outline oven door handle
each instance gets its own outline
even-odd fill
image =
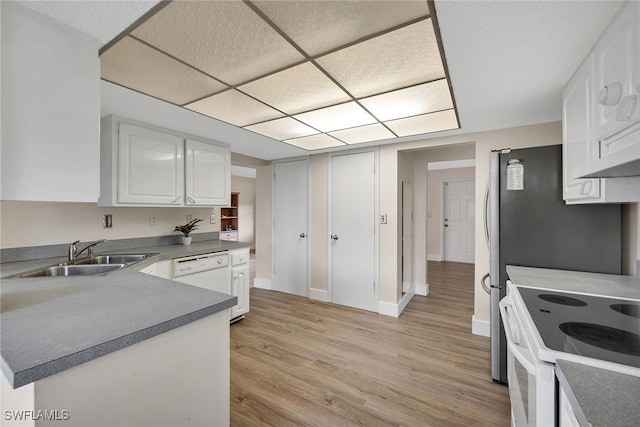
[[[528,348],[522,346],[515,342],[512,332],[509,316],[506,309],[513,310],[513,302],[510,296],[506,296],[500,301],[499,305],[500,311],[508,346],[514,355],[527,371],[534,375],[536,371],[535,364],[531,352]],[[513,325],[520,330],[520,336],[525,335],[520,324]]]

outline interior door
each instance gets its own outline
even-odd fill
[[[307,228],[308,208],[307,179],[308,167],[307,160],[299,160],[274,163],[273,208],[273,264],[272,289],[283,292],[304,296],[308,296],[307,271]]]
[[[475,184],[473,180],[466,181],[451,181],[445,182],[444,201],[445,210],[444,214],[444,228],[445,261],[449,261],[470,263],[474,263],[475,225]]]
[[[408,292],[413,282],[413,206],[412,187],[410,182],[403,181],[402,184],[402,266],[402,274],[403,292]]]
[[[331,188],[330,237],[332,302],[366,310],[377,311],[375,290],[375,152],[370,152],[333,156],[331,163]]]

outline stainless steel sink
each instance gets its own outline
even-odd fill
[[[151,254],[119,254],[115,255],[104,255],[96,256],[89,258],[81,259],[74,262],[74,265],[99,264],[127,264],[140,261],[147,258]]]
[[[20,274],[14,277],[30,277],[77,276],[88,276],[105,274],[124,267],[125,264],[120,263],[116,264],[102,264],[80,265],[60,265],[48,267],[33,271]]]

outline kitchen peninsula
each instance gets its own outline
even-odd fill
[[[66,426],[113,425],[155,426],[198,425],[224,426],[229,424],[229,309],[237,302],[235,297],[145,274],[139,271],[153,263],[204,251],[213,252],[242,247],[243,243],[214,241],[195,242],[192,246],[171,245],[148,247],[134,251],[156,252],[143,262],[108,275],[90,276],[14,278],[15,274],[61,261],[54,258],[2,264],[2,277],[0,326],[2,335],[2,403],[3,425],[34,425],[33,418],[45,414],[45,423],[39,417],[37,425],[62,423]],[[13,422],[25,413],[27,421]],[[55,420],[46,421],[47,415]]]

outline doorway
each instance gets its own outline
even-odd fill
[[[444,200],[443,204],[444,210],[444,220],[443,225],[444,231],[443,246],[444,261],[448,261],[468,263],[474,263],[475,245],[475,180],[453,180],[444,182]]]
[[[329,225],[330,283],[331,301],[338,304],[377,312],[376,260],[377,242],[376,236],[376,217],[377,189],[375,176],[376,154],[373,150],[372,151],[335,155],[331,156],[329,179]]]

